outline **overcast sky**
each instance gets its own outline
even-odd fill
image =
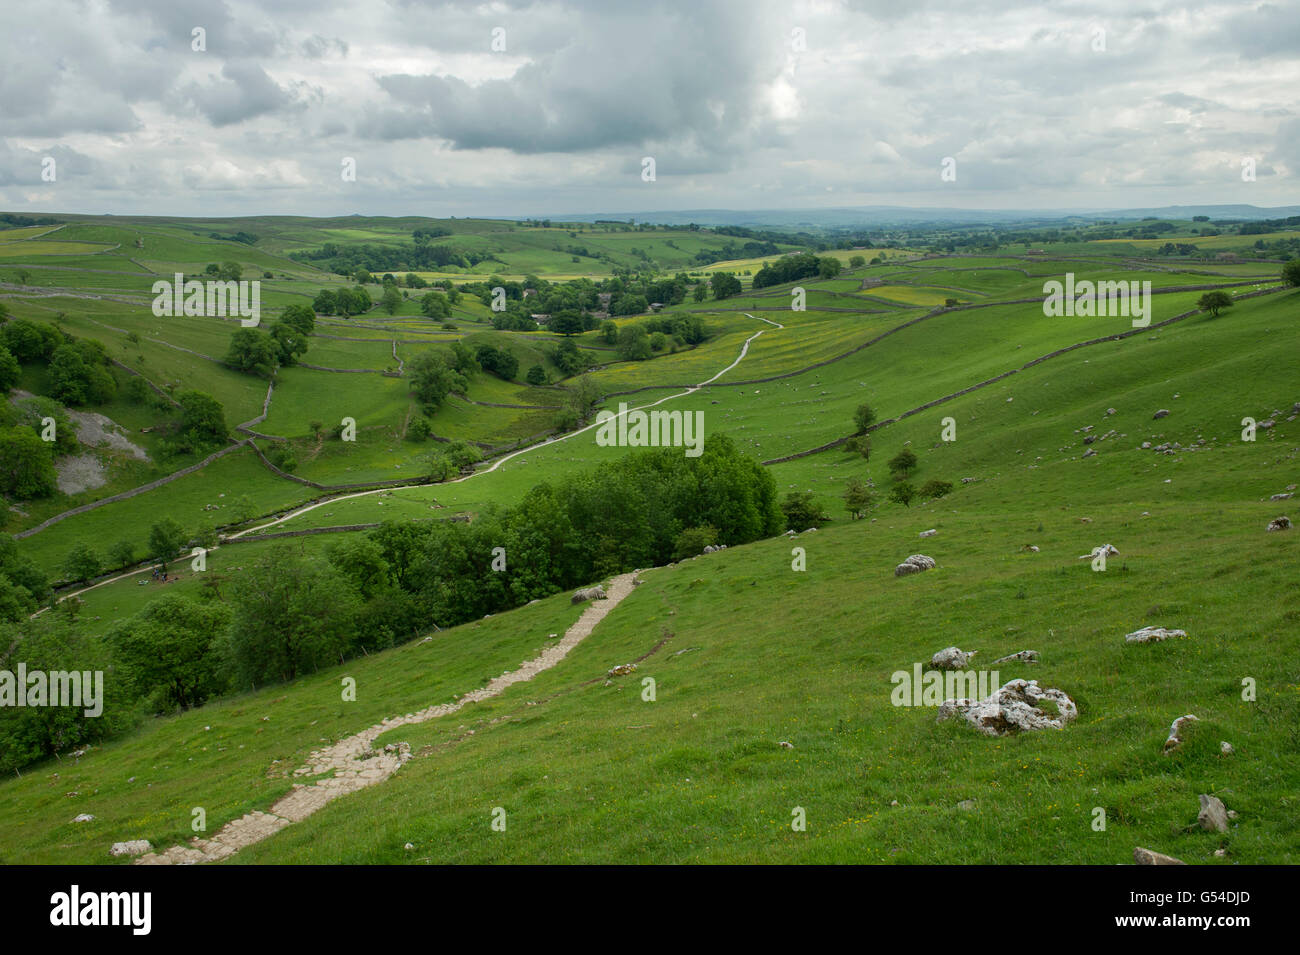
[[[0,208],[15,211],[208,215],[267,214],[522,215],[708,208],[753,209],[880,204],[977,208],[1102,208],[1215,203],[1300,204],[1300,2],[1236,2],[940,0],[684,0],[454,3],[308,0],[5,0],[0,38]],[[655,159],[655,181],[642,181],[643,156]],[[355,159],[356,182],[342,180],[344,157]],[[41,179],[44,157],[54,157],[55,182]],[[945,157],[955,159],[955,182],[941,177]],[[1255,182],[1243,182],[1242,161],[1253,158]],[[205,31],[206,50],[196,51],[195,28]]]

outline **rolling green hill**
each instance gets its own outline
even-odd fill
[[[194,387],[217,398],[233,431],[229,452],[194,471],[208,451],[173,454],[163,442],[176,412],[120,397],[97,407],[150,456],[87,448],[106,472],[102,486],[9,503],[18,552],[51,577],[82,631],[102,637],[166,592],[229,602],[229,584],[288,532],[315,531],[292,542],[316,566],[334,544],[365,540],[377,523],[481,516],[523,502],[537,485],[565,486],[630,449],[598,445],[594,426],[556,432],[556,410],[591,386],[605,409],[648,406],[701,413],[706,435],[723,434],[769,470],[781,495],[807,491],[828,516],[818,527],[640,570],[641,581],[560,659],[546,656],[584,611],[562,592],[441,631],[431,618],[416,640],[180,713],[150,716],[80,755],[30,764],[0,785],[0,862],[109,862],[112,843],[147,838],[157,851],[189,841],[193,807],[206,810],[206,837],[321,780],[310,754],[391,719],[492,687],[495,694],[442,716],[382,731],[363,752],[412,754],[399,771],[239,849],[232,862],[1129,862],[1136,844],[1200,864],[1297,863],[1300,610],[1293,605],[1297,531],[1265,531],[1293,502],[1300,453],[1300,291],[1281,286],[1277,262],[1222,263],[1155,254],[1139,240],[1068,243],[1045,254],[895,254],[835,275],[668,306],[660,316],[614,316],[616,329],[678,314],[703,317],[707,339],[628,361],[595,328],[572,338],[591,365],[584,384],[557,365],[558,334],[493,328],[491,310],[465,292],[447,327],[420,313],[414,288],[394,315],[319,316],[301,365],[279,369],[263,420],[268,382],[223,363],[235,322],[152,315],[152,280],[230,260],[265,278],[263,323],[347,280],[292,255],[327,246],[405,248],[419,227],[446,230],[432,241],[490,257],[451,275],[457,285],[500,276],[606,279],[619,270],[756,272],[768,255],[691,264],[733,237],[698,231],[534,225],[488,220],[254,218],[213,220],[59,217],[65,224],[0,231],[0,300],[10,315],[103,342],[121,388],[135,372],[169,395]],[[893,705],[891,678],[950,646],[979,651],[974,666],[1064,690],[1079,708],[1066,727],[990,738],[929,708]],[[65,557],[81,541],[102,550],[121,538],[147,554],[152,526],[164,516],[220,536],[202,573],[176,561],[176,583],[158,584],[140,562],[82,584],[63,581]],[[509,351],[520,365],[514,380],[479,372],[428,416],[435,437],[414,441],[411,362],[455,342]],[[1150,327],[1134,328],[1129,317],[1048,317],[1042,283],[1065,276],[1152,283]],[[927,501],[891,502],[890,458],[907,448],[919,458],[908,483],[950,482],[951,492]],[[428,483],[427,459],[454,441],[475,443],[485,459],[462,475]],[[1217,794],[1237,815],[1226,834],[1196,826],[1198,794]],[[844,447],[860,404],[873,407],[869,457]],[[854,521],[841,498],[852,479],[873,484],[875,501]],[[545,656],[549,666],[496,694],[492,679]],[[1150,625],[1187,633],[1149,646],[1126,644],[1124,635]],[[16,387],[44,394],[52,372],[32,361]],[[917,552],[934,557],[935,569],[895,578],[894,566]],[[1161,752],[1174,718],[1198,716],[1175,753]],[[1238,297],[1216,318],[1196,304],[1213,287]],[[1108,543],[1118,551],[1099,572],[1082,556]],[[356,419],[355,443],[333,435],[343,418]],[[276,472],[260,454],[292,457],[292,471]],[[992,661],[1031,648],[1038,663]],[[107,497],[160,480],[167,482],[116,502]],[[356,701],[340,700],[344,677],[356,679]],[[1243,419],[1271,423],[1243,441]],[[534,364],[548,381],[524,381]]]

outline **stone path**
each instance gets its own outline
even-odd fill
[[[435,705],[403,716],[386,719],[356,734],[310,754],[307,764],[294,771],[295,778],[333,773],[311,784],[300,784],[274,804],[269,812],[255,811],[227,824],[210,839],[195,837],[188,846],[176,846],[139,857],[135,864],[194,864],[223,860],[246,846],[264,840],[285,827],[302,820],[337,798],[386,780],[413,757],[408,743],[389,744],[380,752],[373,748],[375,740],[382,734],[401,726],[418,724],[455,713],[468,704],[495,697],[509,687],[528,680],[559,663],[634,588],[635,572],[614,577],[606,589],[607,599],[593,601],[559,641],[516,670],[503,673],[483,687],[464,694],[454,703]]]

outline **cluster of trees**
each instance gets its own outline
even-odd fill
[[[485,343],[476,345],[474,355],[478,365],[484,370],[508,381],[514,380],[518,373],[519,361],[507,348],[498,348]]]
[[[414,242],[388,245],[361,244],[341,246],[334,243],[326,243],[320,248],[290,253],[289,257],[298,261],[312,263],[341,275],[354,275],[360,268],[376,274],[385,270],[404,271],[438,271],[450,266],[469,269],[481,262],[493,259],[493,253],[469,248],[458,248],[450,244],[435,244],[432,240],[446,234],[445,230],[430,228],[413,233]]]
[[[782,524],[774,478],[724,436],[713,435],[698,458],[688,458],[678,449],[643,449],[557,486],[539,484],[514,508],[487,507],[473,522],[389,522],[369,534],[330,545],[324,560],[312,559],[292,543],[278,545],[228,581],[213,575],[196,596],[166,593],[98,640],[75,625],[75,599],[32,621],[26,616],[49,591],[43,577],[17,555],[12,540],[0,537],[0,654],[0,668],[15,669],[19,658],[32,670],[102,670],[108,675],[103,716],[89,719],[72,707],[0,708],[0,771],[9,771],[68,748],[108,738],[147,715],[198,706],[222,694],[281,681],[403,642],[437,625],[450,626],[515,607],[610,575],[694,555],[708,543],[741,544],[778,533]],[[174,554],[184,536],[167,526],[150,545]]]
[[[374,304],[367,290],[357,285],[336,290],[322,289],[316,296],[311,307],[314,314],[337,315],[345,317],[362,314],[370,310]]]
[[[237,370],[267,378],[273,375],[277,367],[293,365],[308,350],[310,337],[315,325],[315,315],[311,307],[304,305],[289,305],[278,320],[269,326],[252,328],[240,328],[233,333],[225,362]]]
[[[204,274],[215,280],[224,281],[240,281],[243,271],[242,266],[234,261],[226,261],[220,264],[214,263],[209,263],[204,270]]]
[[[707,330],[702,320],[697,316],[692,315],[650,320],[634,324],[627,324],[620,329],[610,321],[602,327],[602,335],[605,341],[615,346],[620,359],[637,361],[650,359],[657,353],[668,351],[674,352],[679,348],[700,343],[707,338]]]
[[[6,323],[0,331],[0,384],[7,390],[13,386],[19,376],[19,366],[41,362],[47,363],[50,395],[67,405],[77,406],[106,403],[117,395],[117,383],[109,369],[110,364],[105,347],[96,340],[75,338],[52,325],[17,319]]]
[[[765,265],[753,276],[752,288],[758,289],[814,277],[823,279],[832,278],[839,274],[842,268],[840,260],[833,256],[818,256],[809,252],[785,256]]]
[[[564,376],[571,376],[579,374],[595,363],[595,359],[588,353],[581,351],[575,342],[567,338],[562,341],[546,349],[547,357],[560,371]],[[542,382],[532,381],[532,370],[530,369],[530,384],[537,384]],[[613,322],[607,323],[612,326]]]

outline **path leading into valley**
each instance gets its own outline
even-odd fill
[[[491,680],[486,686],[468,692],[452,703],[432,705],[422,710],[385,720],[329,746],[312,752],[306,764],[295,770],[294,777],[326,776],[313,783],[298,783],[267,812],[254,811],[223,826],[211,839],[194,837],[188,846],[177,846],[139,856],[136,865],[193,864],[219,861],[304,819],[338,798],[385,781],[413,757],[408,743],[389,744],[382,750],[373,749],[378,736],[402,726],[415,725],[456,713],[467,705],[496,697],[515,684],[525,682],[560,663],[576,645],[591,634],[597,624],[628,596],[639,582],[634,572],[611,578],[606,599],[593,601],[557,643],[543,650],[538,656]]]
[[[255,534],[294,519],[319,507],[334,504],[342,501],[409,487],[427,487],[431,485],[414,482],[408,485],[371,489],[328,498],[306,505],[271,521],[227,536],[228,540]],[[600,426],[602,422],[597,421],[577,430],[549,438],[496,459],[490,466],[442,483],[447,484],[460,483],[494,471],[506,462],[538,449],[570,439]],[[763,334],[765,330],[759,330],[745,340],[736,359],[708,379],[650,403],[629,409],[627,413],[652,408],[667,401],[686,396],[715,381],[739,365],[747,355],[751,343]],[[766,318],[749,315],[779,329],[785,328],[781,324]]]

